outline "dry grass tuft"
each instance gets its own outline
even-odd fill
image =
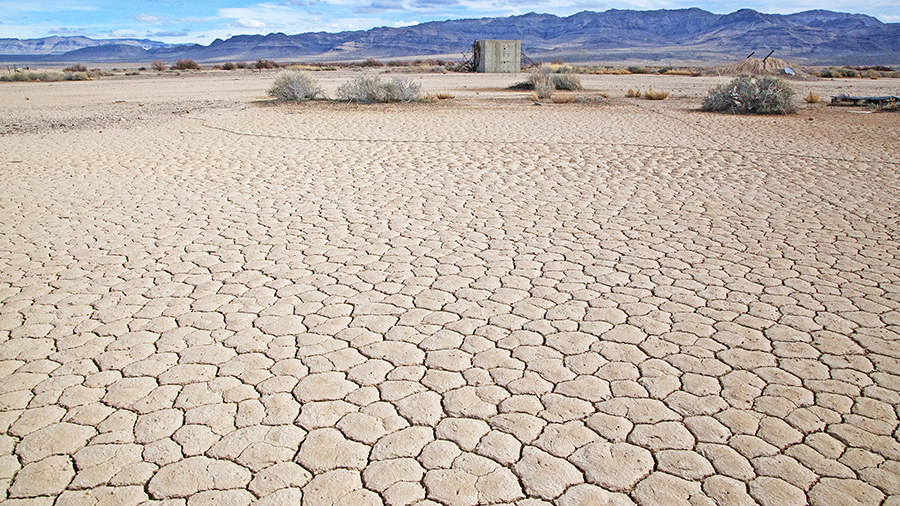
[[[642,94],[640,89],[635,90],[631,88],[630,87],[626,93],[626,97],[633,98],[640,98]]]
[[[557,92],[552,95],[551,99],[553,103],[573,103],[576,101],[576,97],[575,93],[569,92]]]
[[[528,83],[532,86],[539,99],[546,99],[550,98],[555,90],[555,84],[549,72],[544,69],[540,69],[531,73],[528,79]]]
[[[667,91],[654,90],[652,86],[644,93],[644,97],[649,100],[664,100],[669,96],[669,92]]]
[[[812,104],[814,103],[818,103],[820,100],[820,96],[810,91],[808,95],[804,98],[805,102]]]
[[[422,102],[437,102],[442,100],[446,100],[454,98],[454,96],[447,92],[440,92],[436,93],[426,93],[422,98]]]

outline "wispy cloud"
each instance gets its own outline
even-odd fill
[[[83,35],[88,31],[84,28],[77,28],[59,27],[48,30],[50,31],[47,32],[53,35],[70,36]]]
[[[234,20],[231,26],[257,29],[265,27],[272,27],[283,26],[304,21],[307,15],[294,7],[282,4],[266,3],[260,3],[245,7],[227,8],[218,9],[217,14],[221,18]]]
[[[460,5],[458,4],[461,3],[457,0],[416,0],[412,5],[417,8],[425,8],[440,7]]]
[[[133,18],[137,21],[144,22],[163,22],[168,20],[163,17],[153,16],[145,14],[139,14]]]
[[[240,18],[231,24],[231,26],[236,27],[251,28],[255,28],[259,29],[264,28],[267,26],[264,22],[254,19],[248,18]]]
[[[169,38],[174,37],[186,37],[192,32],[186,28],[178,31],[162,31],[152,32],[148,31],[146,36],[153,37]]]
[[[126,30],[113,30],[108,33],[108,36],[114,38],[131,38],[138,37],[137,33],[130,30]]]
[[[397,0],[375,0],[369,4],[353,8],[353,13],[368,13],[379,12],[389,10],[405,10],[401,2]]]

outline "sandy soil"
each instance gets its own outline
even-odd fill
[[[450,91],[456,98],[435,103],[363,106],[329,103],[273,106],[264,93],[276,74],[210,72],[193,76],[144,77],[61,83],[0,83],[0,490],[8,504],[344,504],[767,505],[900,504],[900,151],[900,114],[802,104],[798,114],[784,117],[736,117],[696,111],[706,91],[724,77],[584,76],[587,94],[608,94],[609,105],[533,103],[525,93],[502,90],[524,76],[416,74],[426,92]],[[797,94],[898,94],[898,80],[796,82]],[[625,99],[625,89],[651,86],[673,93],[665,102]],[[317,73],[331,95],[351,73]]]

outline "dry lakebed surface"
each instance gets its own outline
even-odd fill
[[[204,72],[197,74],[109,77],[87,82],[0,83],[0,501],[5,505],[423,505],[613,506],[637,505],[900,506],[900,113],[802,103],[805,94],[897,95],[900,80],[847,79],[795,82],[800,112],[787,116],[732,116],[698,111],[703,96],[726,77],[582,76],[588,95],[606,93],[608,103],[533,103],[528,93],[505,90],[524,75],[408,74],[428,92],[449,92],[455,98],[425,103],[363,106],[329,102],[277,106],[265,94],[277,73]],[[672,92],[664,102],[624,97],[626,89],[652,87]],[[314,72],[330,96],[353,72]]]

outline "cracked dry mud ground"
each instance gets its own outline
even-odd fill
[[[680,505],[900,505],[900,270],[897,116],[819,112],[784,118],[742,118],[699,114],[674,105],[548,106],[462,104],[457,107],[307,107],[210,110],[133,127],[0,137],[6,160],[0,167],[0,480],[7,504],[226,505]]]

